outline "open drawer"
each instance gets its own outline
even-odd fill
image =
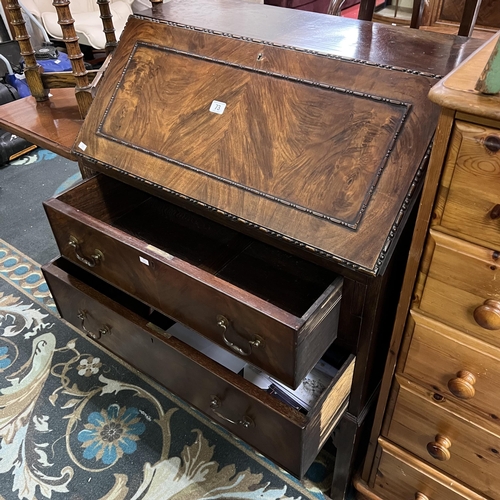
[[[61,258],[43,267],[44,274],[62,317],[83,330],[105,347],[185,400],[205,413],[274,461],[298,477],[305,473],[346,409],[351,386],[354,367],[354,356],[345,354],[338,356],[338,371],[306,415],[295,409],[171,335],[167,331],[173,322],[144,304],[104,282],[66,260]]]
[[[287,385],[295,388],[321,357],[337,335],[343,277],[322,268],[106,176],[96,175],[57,197],[49,200],[44,205],[61,253],[65,257],[139,300],[241,356]]]

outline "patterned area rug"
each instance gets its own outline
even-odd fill
[[[5,241],[0,239],[0,499],[17,499],[126,500],[296,499],[323,499],[330,482],[333,457],[325,451],[309,470],[309,478],[301,483],[179,399],[101,348],[59,317],[38,264]]]

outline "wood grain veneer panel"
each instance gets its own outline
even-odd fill
[[[150,153],[174,164],[255,193],[275,201],[354,228],[359,224],[409,110],[408,103],[393,100],[386,96],[372,96],[347,88],[296,79],[288,75],[230,63],[155,45],[137,43],[134,48],[98,127],[98,134],[126,147]],[[161,177],[146,164],[141,162],[134,170],[136,175],[161,182]],[[211,111],[214,101],[220,102],[220,111]],[[130,123],[142,123],[141,128],[131,127]],[[297,189],[297,178],[302,179],[301,189]]]
[[[158,195],[214,208],[216,214],[245,224],[248,231],[264,232],[371,274],[377,274],[385,264],[398,228],[403,222],[418,190],[418,175],[437,121],[438,109],[428,102],[427,93],[436,80],[432,76],[385,69],[376,66],[227,36],[132,17],[109,66],[77,144],[84,144],[78,151],[100,170],[119,172],[126,183],[141,180],[158,189]],[[226,111],[221,115],[207,111],[213,99],[226,102]],[[155,57],[169,64],[172,74],[164,73],[164,64],[154,65]],[[181,86],[193,99],[181,99],[182,93],[176,86]],[[170,142],[163,127],[180,140]],[[161,39],[163,49],[151,48]],[[174,123],[169,123],[169,109],[172,109]],[[147,112],[133,111],[146,106]]]

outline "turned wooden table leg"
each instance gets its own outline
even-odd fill
[[[58,23],[61,27],[65,44],[67,49],[68,56],[71,62],[76,82],[75,90],[78,107],[82,118],[84,119],[92,102],[91,87],[89,84],[88,78],[83,59],[83,54],[80,48],[77,35],[74,26],[74,20],[72,17],[69,6],[70,4],[69,0],[54,0],[53,4],[56,9],[58,16]]]
[[[20,52],[24,59],[25,64],[25,68],[24,72],[29,89],[34,98],[38,101],[44,101],[48,99],[48,90],[44,89],[41,77],[43,70],[36,60],[35,55],[21,10],[18,0],[9,0],[6,7],[10,17],[12,27],[14,28],[15,39],[19,44]]]

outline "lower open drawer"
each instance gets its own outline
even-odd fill
[[[353,355],[335,353],[337,373],[307,413],[297,410],[173,336],[168,331],[173,322],[139,301],[120,291],[64,259],[59,259],[43,267],[43,271],[61,316],[74,325],[82,329],[102,345],[203,412],[299,478],[305,473],[346,409],[351,386],[355,359]]]

